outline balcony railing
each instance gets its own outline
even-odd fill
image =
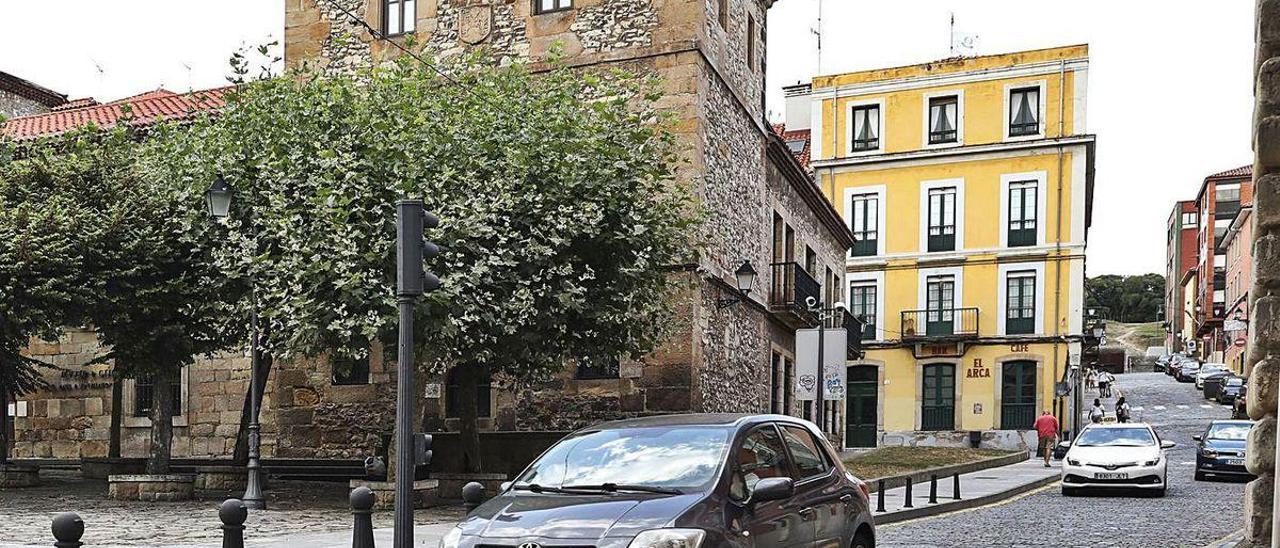
[[[903,341],[912,340],[951,339],[976,338],[979,333],[979,308],[956,308],[952,309],[911,310],[901,312],[902,326],[902,337]]]
[[[771,310],[779,314],[784,322],[795,328],[817,326],[817,317],[808,309],[807,300],[811,297],[820,303],[821,286],[800,264],[793,262],[784,262],[771,264],[772,284],[769,302]]]
[[[862,346],[864,330],[869,328],[874,330],[874,326],[869,326],[865,324],[846,310],[841,310],[827,318],[824,326],[828,329],[845,329],[847,334],[847,359],[855,360],[862,359]]]

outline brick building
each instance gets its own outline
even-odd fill
[[[1196,201],[1186,200],[1177,202],[1170,213],[1167,226],[1167,251],[1165,303],[1164,317],[1167,323],[1166,347],[1170,352],[1183,351],[1188,335],[1187,327],[1195,318],[1183,313],[1182,279],[1185,274],[1196,267],[1198,258],[1199,215]]]
[[[1196,314],[1194,336],[1199,342],[1199,355],[1207,361],[1221,363],[1225,358],[1226,339],[1222,329],[1227,307],[1227,258],[1223,244],[1230,226],[1241,208],[1241,203],[1252,201],[1252,166],[1245,166],[1211,175],[1204,180],[1196,199],[1200,222],[1197,247]]]
[[[707,244],[677,276],[692,282],[681,303],[676,332],[661,350],[639,361],[581,367],[567,364],[564,373],[547,386],[519,387],[498,377],[480,386],[480,428],[486,431],[564,430],[611,418],[673,412],[782,412],[811,417],[815,411],[794,398],[795,329],[817,325],[802,303],[808,295],[832,303],[842,298],[843,261],[854,237],[764,117],[766,13],[774,0],[725,0],[698,2],[663,0],[509,0],[482,4],[452,0],[340,0],[342,11],[328,0],[286,0],[285,65],[313,62],[330,71],[343,71],[397,53],[346,18],[345,9],[396,40],[409,32],[445,56],[474,47],[490,48],[495,62],[524,61],[538,71],[554,43],[563,44],[563,63],[584,71],[621,67],[661,76],[667,89],[663,104],[682,120],[677,135],[688,160],[677,175],[694,183],[700,202],[708,209]],[[376,347],[368,363],[355,364],[350,375],[338,375],[328,359],[276,360],[266,387],[262,416],[265,457],[350,458],[372,454],[393,430],[394,361],[385,363]],[[174,456],[221,457],[230,455],[247,385],[247,359],[240,354],[200,360],[183,372],[174,435]],[[67,382],[61,391],[39,394],[19,404],[17,455],[72,458],[105,455],[102,445],[57,443],[101,438],[111,390],[103,383]],[[120,394],[125,416],[124,456],[145,456],[146,394],[157,388],[126,381]],[[420,406],[427,429],[454,429],[455,380],[447,376],[429,379]],[[59,344],[33,344],[32,353],[73,369],[89,361],[98,351],[85,333],[69,332]],[[761,273],[752,292],[738,305],[720,308],[716,300],[738,295],[732,271],[747,260]],[[839,438],[843,405],[828,402],[828,431]],[[86,370],[83,379],[99,378],[103,370]]]
[[[1244,375],[1244,363],[1247,350],[1247,323],[1233,320],[1246,320],[1249,316],[1249,299],[1253,273],[1253,245],[1252,200],[1242,200],[1241,207],[1230,223],[1222,245],[1226,258],[1226,277],[1224,325],[1233,326],[1238,329],[1224,330],[1225,353],[1224,360],[1231,370],[1238,374]]]
[[[17,117],[46,112],[66,103],[68,97],[8,73],[0,71],[0,119]]]

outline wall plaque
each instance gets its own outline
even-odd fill
[[[488,39],[492,32],[493,26],[493,9],[491,5],[475,5],[461,8],[459,14],[459,36],[462,41],[471,45],[476,45]]]

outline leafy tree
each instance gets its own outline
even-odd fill
[[[218,244],[210,250],[227,277],[253,282],[274,352],[363,357],[375,340],[394,341],[397,318],[395,295],[395,202],[402,197],[423,198],[444,223],[429,235],[444,251],[430,267],[442,277],[443,289],[426,297],[415,324],[425,367],[435,373],[463,367],[463,428],[470,469],[480,468],[473,396],[475,383],[483,371],[526,382],[549,378],[574,359],[599,360],[646,353],[660,342],[675,288],[663,267],[684,262],[701,216],[687,189],[674,182],[674,143],[656,106],[656,82],[627,73],[581,74],[563,68],[536,75],[519,66],[492,67],[462,59],[446,67],[449,79],[410,58],[341,77],[304,73],[243,85],[219,116],[157,138],[146,162],[153,178],[186,182],[188,198],[200,195],[218,172],[236,189],[235,214],[215,229],[194,208],[187,213],[185,231]]]
[[[1096,308],[1103,307],[1107,310],[1109,319],[1126,323],[1149,322],[1157,321],[1159,312],[1163,309],[1165,285],[1164,276],[1157,274],[1146,274],[1131,276],[1103,275],[1088,279],[1086,283],[1087,295],[1086,306]]]

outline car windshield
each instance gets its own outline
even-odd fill
[[[1134,427],[1118,427],[1116,428],[1090,428],[1085,430],[1074,445],[1082,447],[1101,446],[1148,446],[1155,445],[1155,440],[1148,428]]]
[[[1249,432],[1251,428],[1251,424],[1243,423],[1218,423],[1210,426],[1206,439],[1229,440],[1246,440]]]
[[[596,431],[563,440],[546,453],[515,481],[517,486],[537,485],[541,487],[560,488],[567,486],[600,486],[608,484],[664,488],[686,492],[707,489],[717,478],[717,473],[726,457],[730,429],[724,427],[682,426],[678,427],[652,427]]]

